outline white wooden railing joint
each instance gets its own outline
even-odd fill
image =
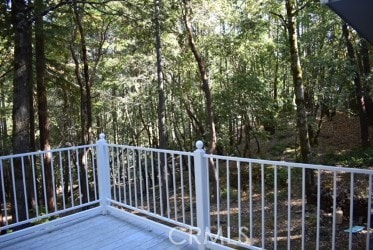
[[[110,175],[109,149],[108,146],[107,142],[105,138],[105,134],[101,133],[97,142],[97,159],[98,175],[99,193],[100,205],[102,209],[102,214],[106,214],[108,210],[107,208],[108,204],[108,202],[111,198]]]
[[[196,199],[197,219],[197,227],[199,228],[198,241],[198,249],[206,249],[206,236],[209,232],[210,225],[209,204],[209,180],[207,159],[204,157],[205,151],[203,148],[203,141],[197,141],[196,144],[197,149],[194,152],[194,158],[195,180]]]

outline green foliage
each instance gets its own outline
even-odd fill
[[[220,192],[220,198],[225,200],[226,199],[228,198],[228,194],[229,192],[229,196],[230,202],[237,202],[238,200],[238,190],[235,188],[230,187],[229,189],[225,188],[222,188]]]
[[[265,181],[266,185],[270,187],[274,187],[275,183],[274,181],[276,177],[277,179],[277,184],[278,188],[281,188],[286,186],[287,185],[288,175],[288,169],[284,168],[277,168],[277,174],[275,177],[275,171],[274,167],[275,166],[266,168],[265,175]]]
[[[259,1],[200,0],[190,2],[193,10],[190,18],[196,44],[206,62],[210,80],[216,117],[218,138],[223,154],[247,156],[259,151],[262,143],[270,140],[274,134],[283,129],[295,136],[295,107],[292,78],[290,73],[289,50],[287,35],[283,20],[285,14],[284,3],[280,1]],[[103,131],[115,142],[156,146],[158,138],[158,96],[156,80],[154,1],[110,1],[98,4],[94,2],[89,4],[77,3],[81,7],[88,51],[89,71],[91,77],[93,130],[95,138]],[[297,13],[301,60],[306,93],[309,98],[307,105],[310,122],[316,122],[318,107],[322,105],[340,110],[354,109],[353,102],[354,89],[352,84],[353,70],[349,65],[341,34],[340,19],[326,7],[316,2],[312,2]],[[182,4],[177,1],[163,1],[161,17],[163,66],[166,101],[166,121],[171,148],[194,150],[195,140],[208,138],[206,126],[207,118],[204,95],[200,85],[201,81],[195,59],[190,51],[188,39],[182,19]],[[49,112],[51,120],[51,141],[53,147],[63,145],[66,141],[78,143],[80,134],[80,92],[72,50],[81,59],[82,54],[78,29],[71,11],[71,4],[66,4],[44,16]],[[7,133],[1,135],[2,146],[10,143],[12,111],[12,73],[4,74],[12,68],[12,31],[9,7],[6,3],[0,3],[2,14],[0,51],[1,101],[0,112],[2,120],[7,122]],[[273,153],[278,154],[291,145],[285,143],[273,146]],[[364,165],[358,160],[368,158],[356,158],[356,165]],[[49,0],[46,5],[54,3]]]
[[[371,145],[370,147],[364,148],[360,148],[356,149],[346,152],[338,153],[334,153],[325,155],[323,164],[327,164],[340,165],[345,167],[360,168],[368,168],[373,166],[373,148]]]

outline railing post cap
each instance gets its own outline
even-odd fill
[[[99,138],[101,140],[105,140],[105,134],[104,133],[100,133]]]
[[[198,140],[196,143],[197,150],[198,149],[203,149],[204,144],[203,143],[201,140]]]

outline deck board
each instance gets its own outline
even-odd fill
[[[175,245],[168,239],[168,235],[164,233],[152,231],[145,226],[132,224],[114,216],[107,216],[99,215],[63,227],[51,232],[39,235],[19,242],[15,241],[11,244],[5,247],[0,243],[0,249],[5,250],[30,250],[34,249],[41,250],[47,250],[52,249],[56,250],[75,249],[149,249],[155,250],[160,249],[194,249],[194,247],[186,243],[182,245]]]

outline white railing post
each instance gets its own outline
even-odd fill
[[[105,139],[105,134],[101,133],[99,137],[101,138],[97,141],[97,167],[99,190],[100,205],[104,214],[107,212],[108,200],[111,199],[110,176],[109,150],[107,142]]]
[[[197,225],[200,231],[198,235],[198,249],[205,249],[207,236],[206,235],[209,231],[210,226],[209,203],[209,180],[207,159],[204,156],[205,152],[203,149],[203,141],[197,141],[196,144],[197,149],[194,152],[194,162],[195,178],[196,200]]]

